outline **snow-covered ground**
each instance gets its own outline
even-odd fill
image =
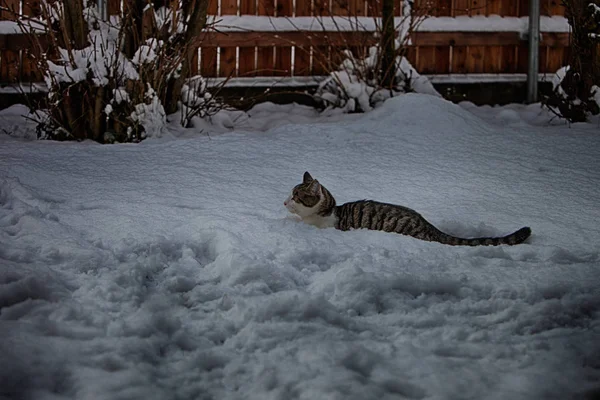
[[[459,106],[425,95],[404,95],[386,102],[382,107],[363,115],[319,117],[313,110],[298,106],[259,105],[248,117],[220,118],[221,132],[232,123],[239,128],[226,134],[173,130],[171,135],[137,144],[110,145],[29,141],[0,134],[0,399],[378,399],[580,399],[600,392],[600,128],[597,123],[564,126],[536,106],[476,107],[467,103]],[[506,234],[528,224],[534,232],[528,243],[513,247],[451,247],[384,232],[320,230],[289,217],[282,202],[307,169],[342,202],[370,198],[412,207],[445,231],[466,236]],[[32,127],[20,119],[21,108],[0,111],[1,129],[22,136]]]

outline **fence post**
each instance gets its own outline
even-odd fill
[[[97,0],[96,2],[100,16],[103,20],[107,20],[107,9],[106,0]]]
[[[533,103],[537,102],[538,96],[538,82],[539,60],[540,25],[540,4],[539,0],[530,0],[529,15],[528,44],[528,62],[527,85],[527,99],[528,103]]]

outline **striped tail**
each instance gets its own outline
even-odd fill
[[[442,233],[437,237],[437,241],[443,244],[465,246],[494,246],[506,244],[507,245],[516,245],[524,242],[531,234],[531,229],[528,227],[524,227],[506,236],[498,237],[464,238],[459,238],[443,233]]]

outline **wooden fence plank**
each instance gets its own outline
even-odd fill
[[[503,11],[503,6],[504,4],[502,0],[487,0],[486,7],[486,15],[497,15],[504,16]]]
[[[367,15],[370,16],[379,16],[381,12],[381,5],[382,7],[381,1],[383,0],[367,0]]]
[[[502,46],[502,73],[516,73],[518,68],[517,67],[517,58],[518,46],[507,46]]]
[[[435,73],[435,64],[436,66],[435,57],[435,47],[431,46],[419,46],[417,49],[417,59],[416,68],[419,73],[428,74]]]
[[[562,4],[562,0],[550,0],[549,5],[549,14],[553,16],[564,16],[565,14],[565,8]]]
[[[466,50],[465,69],[465,73],[482,73],[483,71],[484,46],[467,46]]]
[[[40,57],[39,51],[35,49],[30,49],[32,50],[23,51],[22,56],[22,61],[21,76],[20,78],[21,82],[39,82],[43,81],[43,74],[39,71],[36,60]]]
[[[403,10],[404,1],[402,0],[395,0],[394,3],[394,16],[402,16]]]
[[[377,43],[377,38],[370,32],[311,32],[309,36],[303,32],[295,31],[285,32],[208,32],[200,36],[203,47],[232,47],[236,46],[243,47],[259,47],[296,45],[300,46],[321,45],[325,42],[329,45],[348,47],[357,46],[365,46]],[[417,46],[502,46],[526,44],[526,41],[522,40],[517,32],[413,32],[412,37],[412,43]],[[569,33],[542,33],[541,44],[552,47],[567,47],[569,43]],[[4,48],[16,48],[27,45],[27,41],[19,40],[16,34],[15,39],[11,38],[11,42],[7,42]],[[0,47],[2,47],[2,42],[0,37]]]
[[[452,46],[452,65],[451,72],[457,74],[467,73],[467,69],[466,65],[467,61],[467,46]]]
[[[365,16],[366,14],[366,9],[365,0],[349,0],[349,11],[350,15],[355,16]]]
[[[256,75],[263,76],[273,76],[274,62],[273,47],[259,47],[257,57],[257,71]]]
[[[446,16],[451,16],[452,10],[452,1],[450,0],[438,0],[434,3],[434,7],[432,10],[435,16],[439,17]]]
[[[279,17],[291,17],[293,14],[293,1],[291,0],[276,0],[276,16]]]
[[[499,73],[503,72],[502,67],[503,69],[502,57],[503,59],[503,46],[484,46],[484,73]]]
[[[351,0],[331,0],[331,11],[333,15],[338,16],[348,16],[349,14],[349,4]]]
[[[435,73],[440,74],[446,74],[450,72],[450,46],[435,46]]]
[[[430,32],[414,32],[411,36],[413,44],[420,46],[448,46],[452,45],[463,46],[475,46],[498,45],[519,44],[521,40],[517,32]]]
[[[469,16],[485,16],[487,13],[487,0],[471,0]]]
[[[267,16],[275,16],[275,0],[257,0],[258,2],[258,9],[257,11],[258,15]]]
[[[486,15],[513,16],[517,16],[518,0],[487,0],[486,8],[487,7]]]
[[[542,33],[541,44],[551,47],[568,47],[570,44],[570,33],[549,33],[545,32]]]
[[[539,0],[540,2],[540,15],[543,16],[549,16],[550,14],[550,0]]]
[[[310,65],[310,48],[306,48],[298,46],[296,46],[294,50],[294,61],[293,76],[307,76],[311,74]]]
[[[237,5],[237,1],[235,0],[220,0],[221,2],[221,15],[237,15],[238,8]]]
[[[333,0],[314,0],[314,4],[313,15],[318,16],[327,16],[331,15],[331,1]]]
[[[332,71],[331,63],[331,52],[329,46],[313,46],[313,53],[312,57],[313,61],[312,72],[315,75],[323,75],[328,73]]]
[[[4,82],[13,83],[17,82],[19,80],[20,72],[20,57],[18,52],[10,51],[11,50],[6,50],[1,52],[0,77],[0,81]]]
[[[256,47],[241,47],[238,49],[239,53],[239,67],[238,76],[251,76],[256,69],[255,64]]]
[[[547,47],[547,72],[551,73],[555,72],[562,67],[567,64],[567,57],[566,59],[567,52],[567,47]]]
[[[518,46],[517,59],[517,71],[515,72],[522,73],[526,73],[528,69],[528,47],[526,43],[525,43]]]
[[[292,65],[291,61],[292,53],[292,46],[285,46],[275,48],[275,57],[274,61],[275,67],[274,75],[279,76],[292,76]],[[276,0],[276,15],[279,17],[291,17],[293,14],[293,0]]]
[[[16,17],[20,11],[20,0],[2,0],[0,3],[3,9],[0,12],[0,20],[7,20],[14,21],[17,19]]]
[[[275,67],[274,76],[287,76],[291,75],[292,71],[292,60],[291,58],[292,54],[291,47],[275,47]]]
[[[230,77],[236,75],[236,57],[237,47],[219,47],[220,54],[219,71],[219,77]]]
[[[240,0],[240,15],[256,15],[257,13],[257,7],[256,0]]]
[[[275,46],[280,47],[290,45],[308,46],[313,44],[320,45],[324,43],[339,46],[350,46],[374,44],[377,40],[372,33],[366,32],[312,32],[308,36],[304,32],[294,31],[289,32],[206,32],[200,36],[203,47],[216,47],[220,46],[227,47],[235,46],[244,47],[260,47]]]
[[[484,73],[484,60],[485,46],[468,46],[467,51],[467,56],[466,67],[467,73]]]
[[[200,74],[205,77],[217,77],[217,48],[210,48],[206,47],[201,49],[200,70]]]
[[[539,49],[539,62],[538,71],[542,73],[549,72],[548,67],[548,56],[547,58],[548,52],[548,47],[544,46],[540,46]]]
[[[295,15],[298,16],[310,16],[312,15],[311,2],[310,0],[296,0],[296,4]]]
[[[6,45],[0,52],[0,81],[13,83],[19,81],[21,68],[20,61],[20,51],[22,47],[20,46],[13,49],[8,49]],[[7,10],[0,10],[0,20],[9,20],[13,21],[17,19],[17,16],[20,11],[20,0],[2,0],[1,4],[3,8],[7,8]],[[13,40],[5,40],[8,42]]]
[[[23,47],[21,51],[21,76],[20,78],[22,82],[38,82],[43,80],[43,77],[38,68],[37,62],[41,55],[40,49],[32,45],[31,41],[28,40],[28,45]],[[28,0],[23,3],[23,14],[27,16],[36,17],[40,16],[42,12],[41,4],[39,0]]]
[[[237,75],[236,67],[237,55],[237,46],[233,44],[229,46],[219,46],[219,52],[220,56],[218,76],[227,78],[232,77]],[[237,15],[238,9],[237,0],[220,0],[221,7],[220,12],[221,15]]]
[[[218,13],[218,0],[209,0],[208,6],[207,9],[207,14],[210,15],[217,15]],[[118,1],[120,0],[115,0]]]
[[[470,4],[470,0],[452,0],[452,16],[457,17],[455,16],[469,15]]]
[[[121,11],[121,1],[119,0],[107,0],[107,13],[109,16],[120,15]]]
[[[529,14],[529,0],[517,0],[517,4],[518,12],[517,16],[521,17],[524,16],[528,16]]]
[[[25,0],[23,3],[23,14],[28,16],[32,16],[36,17],[41,15],[42,14],[41,1],[39,0]]]

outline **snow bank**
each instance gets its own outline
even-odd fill
[[[0,142],[9,138],[5,135],[9,135],[14,138],[21,138],[30,140],[38,138],[35,129],[36,125],[35,120],[36,120],[35,115],[31,114],[29,109],[27,106],[20,104],[16,104],[0,111]]]
[[[598,390],[600,345],[599,230],[600,169],[597,154],[600,139],[593,124],[538,127],[523,116],[537,114],[530,108],[475,108],[467,104],[458,106],[430,96],[404,95],[390,100],[373,112],[300,124],[291,122],[260,133],[251,127],[270,128],[269,106],[278,119],[285,108],[265,105],[249,114],[246,132],[181,140],[153,139],[138,145],[103,146],[87,143],[23,142],[6,137],[0,148],[0,355],[0,395],[7,398],[290,399],[361,399],[384,398],[505,399],[569,398]],[[411,206],[445,231],[463,235],[502,234],[528,224],[535,232],[529,243],[514,247],[486,248],[451,247],[382,232],[321,230],[299,223],[287,214],[282,202],[307,169],[342,202],[366,197]]]
[[[381,26],[381,22],[373,17],[296,17],[292,18],[286,17],[276,17],[245,15],[241,16],[225,15],[223,16],[210,16],[209,20],[218,31],[228,32],[239,31],[260,31],[264,32],[281,31],[345,31],[363,30],[369,32],[377,32],[377,26]],[[517,32],[526,33],[528,29],[528,17],[502,17],[494,15],[488,16],[427,17],[416,29],[417,31],[430,32]],[[561,16],[540,16],[540,32],[570,32],[567,18]],[[396,17],[394,22],[397,27],[401,27],[406,22],[404,17]]]

